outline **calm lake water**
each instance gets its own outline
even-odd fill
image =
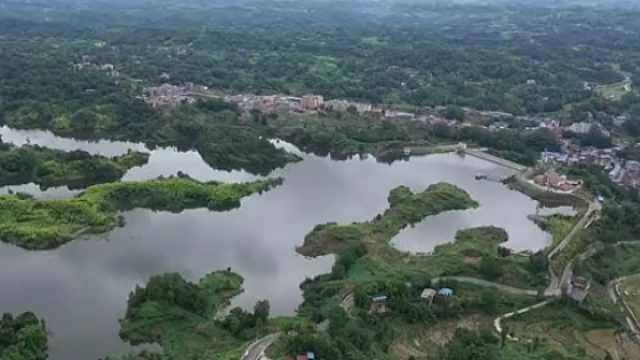
[[[482,206],[476,210],[451,212],[430,218],[412,228],[405,229],[392,242],[401,250],[430,252],[435,245],[452,241],[456,231],[470,226],[493,225],[504,227],[510,235],[509,246],[517,250],[535,250],[546,247],[551,237],[526,218],[536,212],[537,202],[498,183],[474,180],[476,173],[509,176],[509,171],[482,160],[448,153],[418,158],[390,165],[378,163],[374,159],[338,161],[305,154],[303,161],[278,170],[273,174],[285,178],[285,184],[264,194],[245,198],[241,208],[226,212],[191,210],[178,214],[137,210],[125,213],[126,226],[103,235],[81,239],[55,250],[33,252],[0,243],[0,312],[34,311],[45,319],[51,332],[50,355],[51,360],[87,360],[131,349],[118,338],[118,319],[124,315],[128,293],[138,284],[143,284],[150,276],[165,272],[177,272],[194,281],[209,272],[229,267],[245,277],[245,292],[234,300],[235,305],[251,308],[258,299],[269,299],[274,314],[292,314],[302,299],[299,285],[305,278],[330,271],[334,257],[307,259],[296,254],[295,248],[315,225],[331,221],[346,223],[369,220],[386,209],[388,192],[396,186],[406,185],[419,192],[431,184],[442,181],[453,183],[467,190]],[[174,174],[180,170],[200,180],[244,181],[257,178],[242,171],[228,172],[212,170],[196,152],[179,152],[174,149],[153,150],[149,165],[129,171],[125,179],[136,180]],[[18,131],[1,127],[0,134],[5,142],[37,144],[65,150],[79,149],[110,156],[126,152],[130,148],[148,152],[144,145],[101,141],[96,143],[62,139],[44,131]],[[56,189],[55,197],[64,197],[63,190]]]

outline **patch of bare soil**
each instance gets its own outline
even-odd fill
[[[469,256],[465,256],[463,260],[464,263],[467,264],[473,265],[477,265],[480,263],[482,258],[480,257]]]
[[[429,326],[419,331],[417,335],[414,339],[401,339],[392,344],[390,351],[395,358],[405,360],[412,356],[418,359],[423,359],[435,356],[438,348],[447,344],[454,336],[456,329],[463,328],[476,331],[485,327],[491,326],[492,318],[480,315],[472,315],[458,320],[452,320],[439,322],[433,326]]]

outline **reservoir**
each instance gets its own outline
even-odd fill
[[[284,184],[268,192],[243,199],[241,208],[226,212],[211,212],[205,209],[189,210],[178,214],[137,209],[123,214],[127,225],[102,235],[85,237],[51,251],[27,251],[0,242],[0,312],[32,311],[46,320],[50,333],[50,360],[88,360],[131,350],[118,336],[119,326],[118,319],[123,317],[129,292],[137,285],[143,285],[151,276],[166,272],[178,272],[190,280],[196,280],[209,272],[230,267],[245,278],[245,292],[234,300],[234,305],[250,308],[260,299],[269,299],[274,315],[292,314],[303,299],[298,285],[306,278],[329,272],[333,263],[333,256],[308,260],[294,251],[315,225],[332,221],[346,223],[367,221],[387,209],[387,197],[390,190],[400,185],[407,185],[415,191],[421,191],[431,184],[443,181],[459,185],[481,204],[478,209],[440,214],[403,231],[391,242],[400,250],[415,252],[430,252],[435,245],[452,241],[457,230],[475,226],[494,225],[507,229],[510,239],[506,245],[516,250],[537,250],[549,245],[551,237],[526,218],[536,212],[537,202],[496,182],[475,180],[475,175],[481,173],[501,177],[510,175],[511,171],[483,160],[451,154],[438,154],[387,164],[377,162],[373,157],[338,161],[312,155],[303,155],[304,160],[275,171],[272,176],[284,176]],[[20,145],[27,142],[64,150],[82,149],[92,153],[113,156],[126,152],[128,148],[151,152],[150,164],[128,171],[124,180],[139,180],[171,175],[180,170],[199,180],[246,181],[258,178],[243,171],[228,172],[211,169],[196,152],[180,152],[169,147],[150,151],[144,145],[104,141],[88,142],[63,139],[44,131],[20,131],[3,127],[0,131],[3,141]],[[74,192],[64,193],[64,187],[40,195],[45,199],[74,196]],[[26,185],[19,190],[31,192],[38,197],[38,186]]]

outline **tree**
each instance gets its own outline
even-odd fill
[[[499,261],[492,257],[488,256],[484,256],[481,260],[479,267],[479,271],[482,275],[488,279],[493,280],[499,278],[502,274],[502,267]]]
[[[504,325],[500,334],[501,340],[501,347],[505,348],[504,347],[506,344],[507,337],[509,332],[509,328],[505,325],[505,327]]]
[[[442,360],[493,360],[497,358],[497,339],[489,331],[477,332],[472,331],[462,328],[458,328],[455,333],[452,339],[446,346],[443,352]]]
[[[270,313],[270,304],[268,300],[261,300],[256,303],[254,307],[254,315],[256,319],[265,322],[267,321]]]
[[[580,142],[582,146],[592,146],[598,148],[611,148],[612,144],[610,137],[605,134],[598,126],[592,126],[590,130],[587,134],[580,136]]]
[[[492,314],[497,313],[497,303],[498,303],[495,289],[483,289],[480,295],[480,304],[485,313]]]
[[[453,120],[464,121],[465,117],[465,114],[464,109],[460,108],[462,107],[456,106],[451,105],[446,107],[445,113],[445,117],[448,119]]]

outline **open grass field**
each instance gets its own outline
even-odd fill
[[[628,278],[623,281],[621,285],[622,293],[625,302],[629,307],[637,319],[640,314],[640,275],[636,275]]]
[[[524,344],[530,341],[537,341],[557,354],[557,358],[569,357],[579,359],[604,359],[607,352],[614,353],[617,345],[616,336],[616,324],[612,322],[595,318],[574,306],[568,304],[556,303],[508,320],[504,324],[513,335],[518,339],[517,343]]]
[[[623,81],[617,83],[597,86],[595,89],[596,93],[605,98],[610,100],[619,101],[623,96],[632,91],[632,86],[630,81]]]

